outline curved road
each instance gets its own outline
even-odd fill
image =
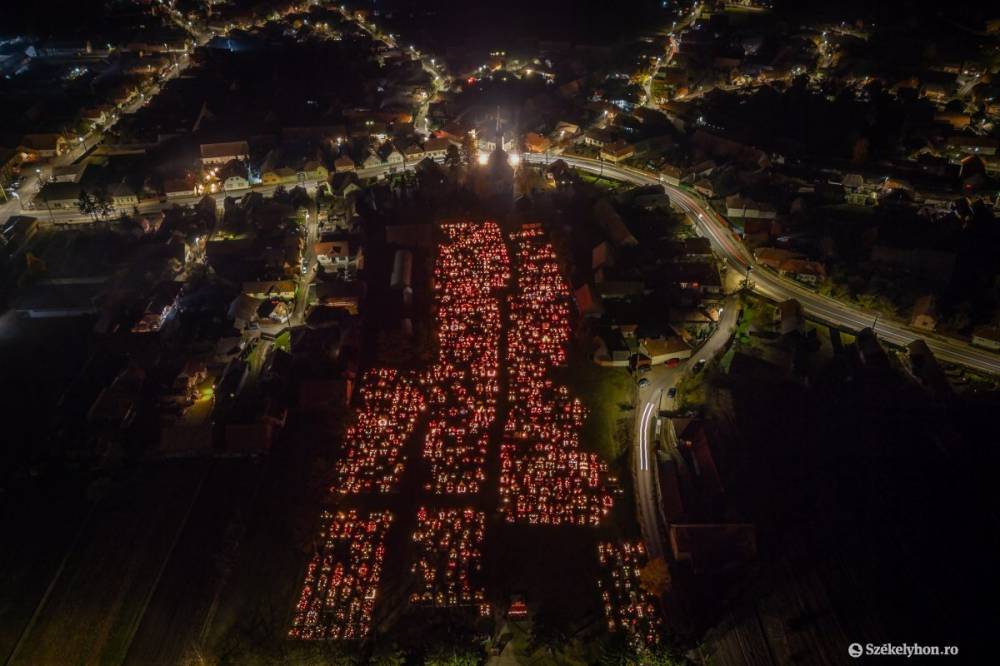
[[[914,330],[903,323],[821,295],[756,264],[752,255],[730,229],[727,223],[700,198],[683,188],[661,182],[657,176],[644,171],[587,158],[561,155],[556,158],[538,154],[523,154],[524,161],[545,164],[560,158],[572,167],[638,185],[662,185],[674,204],[689,216],[701,234],[710,239],[715,250],[735,270],[745,273],[750,269],[753,290],[774,300],[797,299],[810,317],[849,331],[857,331],[877,325],[876,333],[889,343],[901,346],[921,337],[939,359],[994,374],[1000,373],[1000,355],[974,347],[964,341]],[[640,390],[636,418],[635,451],[636,501],[643,537],[651,557],[662,556],[666,545],[657,478],[654,429],[657,421],[662,391],[668,390],[696,359],[707,358],[717,353],[728,339],[737,316],[736,307],[728,307],[716,332],[688,362],[651,380],[648,386]]]
[[[770,298],[781,300],[793,298],[799,300],[808,316],[842,329],[855,332],[873,325],[878,316],[877,335],[891,344],[903,346],[919,338],[924,339],[930,349],[940,360],[961,365],[992,374],[1000,374],[1000,355],[988,350],[976,348],[967,342],[957,339],[913,329],[904,323],[819,294],[789,279],[781,277],[768,269],[758,266],[750,253],[729,228],[726,222],[701,199],[685,189],[660,182],[655,174],[582,157],[559,156],[570,166],[638,185],[662,185],[675,205],[681,209],[692,219],[702,235],[710,239],[715,249],[731,267],[743,273],[750,267],[754,290]],[[524,159],[529,162],[546,163],[554,159],[543,155],[525,154]]]

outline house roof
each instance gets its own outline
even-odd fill
[[[249,147],[247,141],[236,141],[230,142],[205,144],[201,144],[200,149],[201,158],[215,158],[228,157],[236,155],[245,155],[249,154]]]
[[[188,192],[194,190],[194,181],[190,178],[185,178],[183,179],[171,179],[164,181],[164,193]]]
[[[1000,327],[996,326],[990,326],[982,325],[974,328],[972,336],[996,342],[1000,342]]]
[[[641,338],[640,343],[646,354],[652,357],[681,352],[691,350],[690,346],[681,337],[674,335],[657,338]]]
[[[433,138],[426,141],[424,147],[427,152],[442,150],[446,150],[451,142],[445,138]]]
[[[921,315],[934,315],[936,311],[936,300],[932,294],[925,294],[916,300],[913,307],[913,317]]]
[[[802,308],[800,302],[795,299],[788,299],[778,304],[780,316],[783,321],[790,318],[802,316]]]
[[[63,202],[78,199],[81,193],[84,189],[79,183],[71,182],[48,182],[41,189],[38,196],[43,202]]]
[[[602,152],[618,156],[629,155],[635,153],[635,147],[622,140],[618,140],[610,144],[606,145],[602,148]]]
[[[780,270],[785,272],[799,274],[821,276],[825,276],[826,272],[822,263],[803,259],[789,259],[782,262],[780,266]]]

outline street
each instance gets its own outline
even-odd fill
[[[636,501],[643,538],[651,558],[662,556],[666,537],[664,532],[665,520],[661,523],[656,450],[656,425],[662,405],[667,412],[674,409],[674,398],[663,396],[701,359],[711,360],[724,350],[736,328],[739,312],[739,306],[735,298],[731,297],[724,303],[717,327],[709,338],[684,362],[673,368],[659,366],[648,373],[649,385],[638,389],[634,443],[634,473],[636,485]]]
[[[936,334],[916,331],[904,323],[822,295],[790,279],[782,277],[757,265],[751,254],[729,228],[726,222],[717,215],[708,204],[684,188],[662,183],[654,174],[588,158],[563,155],[558,157],[572,167],[591,172],[603,172],[603,176],[641,185],[662,185],[675,205],[689,216],[701,234],[710,239],[716,251],[729,265],[731,269],[744,273],[750,268],[754,292],[777,301],[797,298],[808,316],[846,331],[855,332],[872,326],[878,316],[877,335],[890,344],[904,346],[916,339],[923,339],[939,360],[964,366],[992,374],[1000,373],[1000,357],[994,352],[974,347],[965,341]],[[553,159],[543,154],[524,154],[525,161],[535,163],[547,163]]]

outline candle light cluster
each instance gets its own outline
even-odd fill
[[[585,409],[579,401],[570,397],[568,389],[555,383],[551,377],[551,369],[566,362],[565,347],[570,337],[569,289],[560,272],[555,252],[538,225],[527,225],[519,232],[512,234],[517,271],[516,289],[510,299],[510,329],[508,333],[509,410],[501,451],[501,510],[508,522],[526,522],[530,524],[560,524],[597,525],[612,505],[612,497],[606,486],[607,466],[597,455],[580,450],[579,433],[585,417]]]
[[[337,482],[331,490],[344,494],[353,494],[373,492],[385,493],[397,491],[405,460],[402,450],[407,438],[412,434],[419,414],[426,407],[423,395],[412,380],[395,370],[382,368],[367,372],[362,384],[360,405],[355,414],[354,421],[347,429],[344,440],[345,455],[337,464]]]
[[[626,542],[618,546],[612,543],[598,543],[598,556],[601,572],[598,584],[609,631],[624,631],[633,647],[651,646],[660,642],[662,619],[656,607],[653,595],[642,589],[639,581],[640,569],[646,562],[646,553],[643,545],[641,541],[633,543]]]
[[[334,513],[326,512],[322,513],[321,546],[308,565],[301,594],[294,613],[289,637],[300,639],[341,639],[348,640],[365,638],[370,631],[377,587],[381,576],[385,537],[392,520],[392,514],[387,511],[369,513],[363,519],[355,509]]]
[[[421,605],[446,606],[476,605],[481,609],[486,607],[484,590],[474,584],[472,578],[481,570],[482,548],[485,531],[485,513],[470,508],[460,509],[429,509],[421,506],[417,515],[418,523],[412,538],[419,548],[411,571],[417,576],[419,591],[411,594],[410,603]]]
[[[502,326],[497,291],[505,287],[510,279],[509,259],[499,228],[494,222],[481,224],[449,223],[441,226],[447,240],[440,245],[434,272],[434,298],[437,311],[437,358],[425,377],[431,414],[428,430],[424,443],[424,457],[430,461],[431,478],[426,490],[439,494],[474,494],[479,492],[484,479],[489,430],[496,417],[496,406],[499,389],[499,344]]]

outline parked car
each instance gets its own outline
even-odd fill
[[[676,397],[677,392],[677,388],[675,387],[671,387],[668,391],[668,397],[672,399]]]
[[[706,363],[706,359],[700,359],[693,365],[693,373],[697,373],[702,370]]]
[[[638,386],[641,388],[647,387],[650,383],[648,379],[647,378],[643,378],[638,381]]]

